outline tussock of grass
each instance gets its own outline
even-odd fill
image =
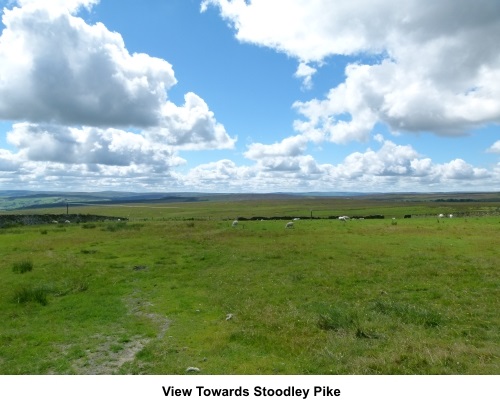
[[[347,330],[359,325],[359,319],[357,314],[351,310],[344,308],[339,307],[331,308],[324,312],[319,314],[318,325],[319,328],[325,330],[331,330],[338,331],[343,329]]]
[[[102,229],[103,231],[114,232],[118,231],[123,230],[127,227],[127,223],[125,222],[117,222],[115,223],[109,223],[103,226]]]
[[[12,267],[13,272],[22,274],[33,270],[33,263],[30,259],[26,259],[18,262],[15,262]]]
[[[14,297],[14,302],[22,304],[29,302],[35,302],[45,306],[48,302],[48,293],[46,289],[42,287],[21,287],[15,292]]]
[[[339,332],[345,336],[353,336],[358,339],[380,339],[384,337],[383,335],[373,330],[370,325],[372,323],[366,310],[362,310],[348,307],[345,305],[340,305],[319,313],[317,325],[321,330]]]
[[[88,282],[80,280],[76,280],[69,282],[65,282],[61,287],[54,290],[53,293],[56,296],[64,296],[69,294],[73,294],[87,291],[89,287],[89,286]]]
[[[438,312],[406,303],[402,303],[388,300],[388,301],[377,300],[373,305],[374,310],[386,315],[398,317],[403,322],[434,328],[442,325],[443,321],[442,315]]]
[[[126,222],[124,221],[120,221],[122,222],[116,222],[108,223],[100,228],[104,231],[113,232],[125,230],[138,230],[140,229],[145,225],[136,223],[130,225]]]

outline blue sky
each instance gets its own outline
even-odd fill
[[[500,36],[500,4],[497,0],[421,2],[410,0],[351,1],[257,0],[150,0],[146,3],[130,0],[0,0],[3,21],[0,43],[0,189],[250,192],[289,191],[362,191],[366,192],[421,191],[499,191],[500,183],[500,47],[495,39]]]

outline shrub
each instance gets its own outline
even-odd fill
[[[13,272],[18,273],[25,273],[33,270],[33,264],[31,260],[27,259],[14,263],[12,268]]]

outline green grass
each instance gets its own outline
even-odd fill
[[[13,301],[17,303],[22,304],[29,302],[35,302],[45,306],[48,302],[47,293],[46,289],[38,287],[22,287],[17,290],[14,295]]]
[[[12,269],[14,273],[18,273],[22,274],[33,270],[33,263],[30,259],[25,259],[20,261],[13,263]]]
[[[397,317],[400,320],[405,323],[411,323],[417,325],[422,325],[426,327],[437,327],[443,325],[443,316],[438,312],[424,308],[420,306],[412,305],[407,303],[403,303],[388,301],[377,300],[374,304],[374,310],[375,310],[385,315]]]
[[[188,367],[198,367],[201,374],[498,374],[500,349],[498,236],[500,221],[498,216],[457,218],[438,222],[435,217],[401,220],[393,227],[390,213],[385,219],[343,222],[335,220],[297,220],[294,229],[284,229],[285,221],[241,221],[237,229],[230,226],[237,214],[262,213],[299,216],[303,206],[290,200],[283,205],[283,214],[277,201],[237,203],[182,204],[175,214],[153,214],[154,208],[134,212],[138,219],[125,223],[98,224],[94,227],[68,226],[63,233],[48,225],[5,229],[0,235],[0,326],[0,374],[185,374]],[[362,215],[385,211],[378,201],[351,208]],[[12,266],[29,256],[35,270],[20,275]],[[382,202],[393,212],[416,212],[420,207]],[[354,216],[345,206],[341,214]]]

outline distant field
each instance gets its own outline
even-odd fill
[[[401,218],[406,215],[421,216],[434,216],[440,214],[470,215],[475,216],[486,214],[491,216],[500,215],[500,201],[492,202],[405,201],[393,201],[386,196],[384,199],[347,198],[305,198],[283,199],[278,198],[262,200],[182,202],[174,203],[159,202],[155,203],[122,203],[118,204],[92,203],[84,205],[69,204],[58,207],[31,209],[4,212],[4,214],[63,214],[67,212],[71,213],[126,217],[132,220],[170,220],[174,219],[217,220],[234,219],[238,217],[248,218],[260,216],[266,217],[285,216],[304,218],[316,217],[323,218],[345,215],[355,216],[374,215],[383,215],[388,218],[397,217]]]
[[[185,374],[190,366],[202,374],[500,374],[499,266],[500,202],[401,201],[334,198],[306,198],[289,200],[218,201],[171,204],[134,204],[68,207],[70,213],[125,217],[128,221],[0,227],[0,374]],[[293,229],[285,229],[286,220],[242,221],[235,227],[230,226],[235,218],[297,216]],[[342,221],[327,218],[342,215],[356,216],[383,215],[385,219]],[[66,213],[66,207],[16,212],[25,214]],[[455,217],[438,219],[440,213]]]

